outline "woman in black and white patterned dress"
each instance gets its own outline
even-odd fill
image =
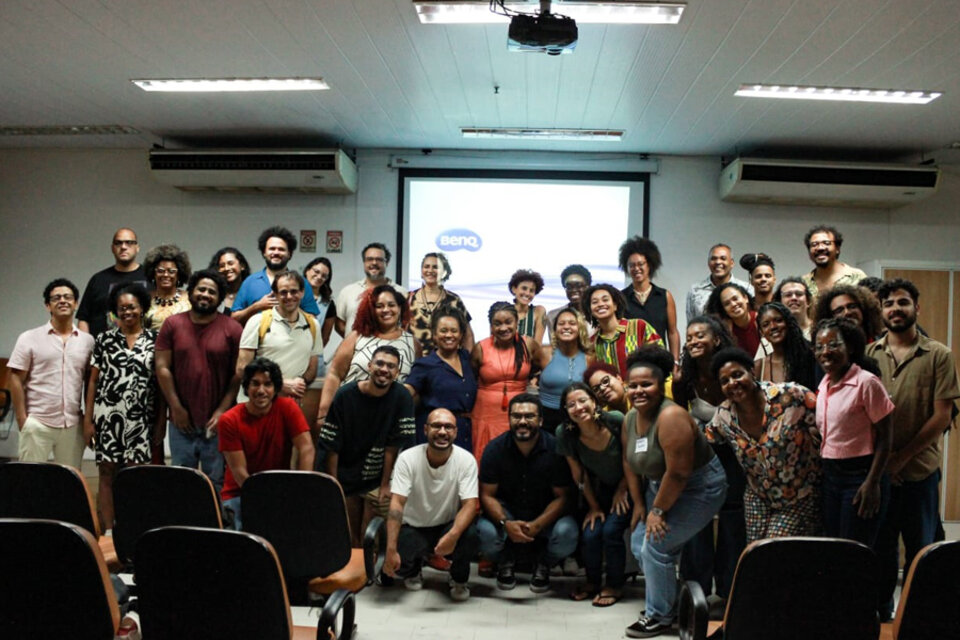
[[[158,391],[154,370],[156,331],[144,327],[144,313],[150,306],[150,296],[142,286],[131,284],[116,289],[111,295],[111,309],[119,319],[119,326],[97,335],[91,359],[91,371],[87,389],[84,434],[88,444],[93,438],[99,472],[99,507],[104,529],[112,529],[114,517],[112,486],[118,468],[151,462],[151,445],[162,444],[165,431],[163,397]]]

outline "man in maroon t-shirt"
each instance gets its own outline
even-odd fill
[[[157,337],[155,361],[158,382],[170,409],[172,423],[169,429],[171,457],[174,465],[197,468],[198,464],[219,491],[223,484],[223,458],[218,450],[216,431],[218,418],[235,403],[240,377],[235,369],[242,329],[239,323],[217,311],[225,295],[226,282],[217,271],[203,270],[191,275],[187,288],[191,306],[189,311],[173,315],[165,320]]]
[[[282,388],[283,380],[279,366],[268,358],[259,357],[250,362],[243,370],[242,386],[249,401],[234,406],[219,418],[219,449],[223,453],[227,467],[222,495],[224,511],[233,513],[233,527],[241,531],[241,487],[249,476],[260,471],[289,469],[292,449],[295,445],[298,452],[298,470],[313,470],[315,451],[308,426],[297,403],[289,397],[277,397],[277,392]]]

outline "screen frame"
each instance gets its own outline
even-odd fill
[[[397,220],[397,235],[396,239],[397,255],[394,280],[403,286],[403,274],[406,270],[405,229],[407,206],[407,195],[406,184],[408,179],[422,178],[460,180],[464,179],[481,180],[538,181],[536,180],[594,182],[628,182],[643,184],[642,204],[643,212],[641,229],[639,235],[648,239],[650,222],[650,172],[576,171],[552,170],[473,169],[400,168],[398,176]],[[628,228],[625,238],[631,236],[632,230]]]

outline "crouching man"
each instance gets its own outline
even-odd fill
[[[457,602],[467,600],[471,594],[468,585],[471,558],[477,554],[478,542],[473,521],[478,508],[478,472],[475,460],[470,453],[454,444],[457,434],[456,417],[448,410],[440,408],[429,413],[424,428],[427,442],[402,451],[396,460],[391,485],[392,496],[387,519],[387,550],[383,569],[388,575],[403,578],[405,587],[414,590],[422,588],[421,566],[425,555],[433,554],[450,559],[450,597]]]

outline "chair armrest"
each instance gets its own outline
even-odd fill
[[[364,562],[367,579],[367,585],[371,584],[381,572],[385,557],[384,551],[386,540],[385,520],[381,517],[374,517],[370,522],[365,532],[363,542]]]
[[[354,594],[346,589],[338,589],[327,598],[320,614],[317,630],[317,640],[351,640],[354,631],[356,603]],[[343,618],[340,625],[340,635],[336,636],[336,628],[337,618],[342,610]]]
[[[681,585],[678,601],[678,624],[679,636],[681,640],[702,640],[706,639],[709,616],[709,607],[701,586],[696,581],[685,581]]]

